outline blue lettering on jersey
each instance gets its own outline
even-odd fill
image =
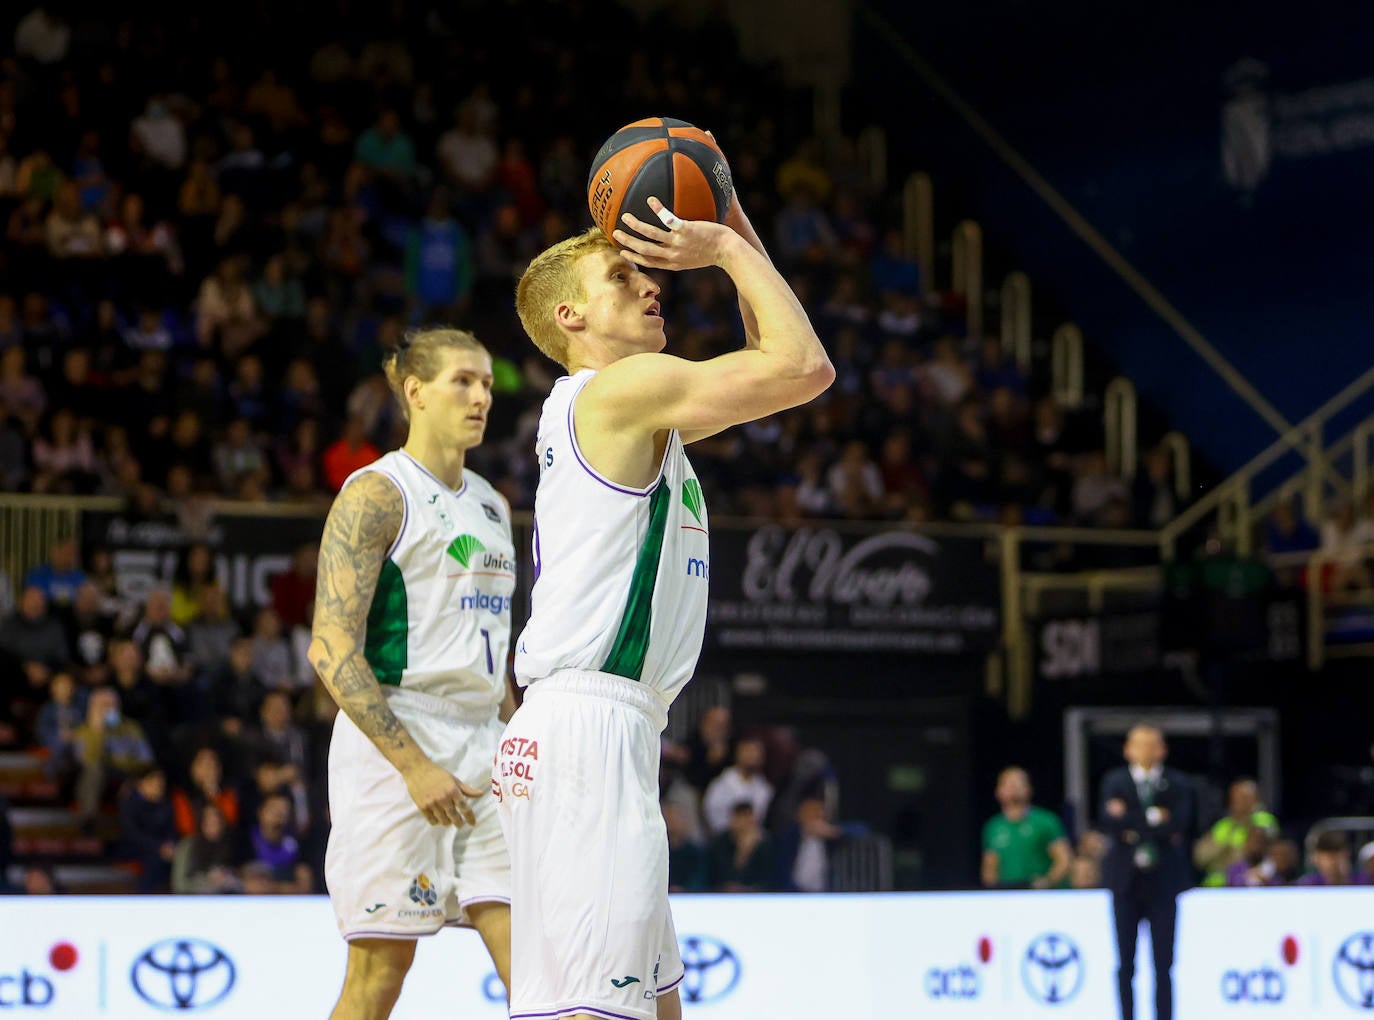
[[[489,611],[494,615],[499,615],[510,610],[512,603],[511,597],[484,593],[479,590],[470,595],[464,595],[460,597],[460,610],[469,610]]]

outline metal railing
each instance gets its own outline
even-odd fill
[[[1320,521],[1324,504],[1323,489],[1329,480],[1340,491],[1350,491],[1351,481],[1331,472],[1323,435],[1326,424],[1374,389],[1374,367],[1371,367],[1306,417],[1283,433],[1279,438],[1196,502],[1186,508],[1161,531],[1166,550],[1171,554],[1179,539],[1214,515],[1223,538],[1233,542],[1240,553],[1247,554],[1253,550],[1253,507],[1269,494],[1257,494],[1252,489],[1260,475],[1289,453],[1296,452],[1304,458],[1306,510],[1310,520]],[[1364,433],[1366,448],[1368,433]]]

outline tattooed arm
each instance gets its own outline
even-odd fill
[[[481,795],[432,762],[393,713],[364,654],[367,618],[380,572],[404,519],[404,503],[399,489],[383,475],[371,471],[354,480],[339,493],[327,517],[318,555],[317,586],[309,659],[337,704],[403,777],[413,800],[431,824],[472,824],[473,816],[466,799]]]

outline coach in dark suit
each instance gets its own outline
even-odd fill
[[[1129,732],[1123,752],[1128,766],[1111,770],[1102,778],[1099,826],[1110,842],[1103,864],[1103,882],[1112,894],[1120,959],[1118,977],[1122,1019],[1134,1020],[1133,980],[1139,922],[1149,922],[1155,971],[1157,1020],[1172,1020],[1171,968],[1173,963],[1177,895],[1194,883],[1189,853],[1195,814],[1195,794],[1188,776],[1163,766],[1167,751],[1162,732],[1150,725],[1138,725]]]

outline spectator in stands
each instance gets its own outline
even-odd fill
[[[48,863],[30,863],[23,868],[21,894],[41,896],[65,894],[67,890],[57,876],[54,866]]]
[[[779,891],[816,893],[829,891],[832,885],[830,852],[833,845],[845,836],[846,830],[831,820],[824,800],[819,797],[807,797],[800,802],[793,820],[781,829],[776,838],[776,854],[777,872],[773,884]]]
[[[1311,857],[1312,870],[1298,878],[1295,884],[1301,886],[1342,886],[1352,884],[1350,851],[1348,838],[1345,833],[1338,830],[1327,830],[1320,833],[1312,846]]]
[[[1278,836],[1278,821],[1261,803],[1258,786],[1253,779],[1241,778],[1232,782],[1228,790],[1228,814],[1216,822],[1206,834],[1196,842],[1193,848],[1193,861],[1196,867],[1205,873],[1202,883],[1205,887],[1227,885],[1227,873],[1232,864],[1247,856],[1246,845],[1249,832],[1258,829],[1266,832],[1271,839]]]
[[[172,862],[171,891],[177,894],[223,894],[243,891],[243,883],[238,874],[239,854],[230,824],[214,803],[206,803],[201,806],[196,829],[193,834],[183,836],[176,846]]]
[[[1301,512],[1295,498],[1278,500],[1265,522],[1261,538],[1261,545],[1264,552],[1270,555],[1287,555],[1313,552],[1321,546],[1321,536]],[[1274,564],[1276,582],[1282,587],[1291,587],[1305,579],[1306,567],[1300,564]]]
[[[990,499],[993,495],[992,452],[984,422],[981,402],[972,395],[958,402],[953,428],[939,452],[943,467],[936,483],[940,498],[951,514],[957,516],[972,516],[976,506]]]
[[[37,493],[69,495],[93,495],[99,488],[98,468],[90,423],[79,420],[71,407],[58,407],[53,410],[33,444],[33,462],[35,470],[31,488]]]
[[[28,437],[34,434],[48,402],[44,386],[37,376],[29,372],[25,347],[17,345],[5,349],[0,355],[0,400],[10,417],[18,423],[22,432]]]
[[[269,467],[265,454],[254,437],[251,421],[244,417],[236,417],[228,423],[223,438],[213,446],[212,456],[216,478],[222,495],[231,498],[239,491],[245,478],[250,478],[265,482],[269,474]]]
[[[722,705],[714,705],[704,710],[698,720],[696,727],[686,740],[687,759],[683,766],[685,778],[699,791],[704,791],[715,778],[730,765],[733,744],[732,721],[730,709]]]
[[[469,307],[474,280],[474,254],[472,242],[467,232],[450,210],[447,193],[441,187],[432,193],[425,215],[407,234],[404,265],[406,293],[411,305],[410,320],[413,324],[430,321],[460,322]]]
[[[1323,523],[1321,531],[1321,550],[1329,564],[1329,589],[1338,591],[1369,588],[1372,583],[1365,545],[1374,539],[1374,525],[1367,527],[1357,519],[1353,504],[1348,500],[1341,500]]]
[[[277,760],[294,767],[302,777],[308,773],[309,757],[305,734],[291,718],[292,705],[288,694],[281,690],[269,690],[263,697],[258,710],[258,721],[244,733],[245,750],[250,769],[254,769],[262,761]]]
[[[714,891],[732,893],[769,891],[775,869],[772,839],[762,828],[753,801],[741,800],[730,807],[726,827],[714,836],[710,845],[711,884]]]
[[[880,294],[889,290],[920,298],[922,294],[922,267],[911,257],[906,254],[906,239],[899,227],[890,227],[883,234],[881,249],[874,254],[869,263],[869,274],[872,288]]]
[[[215,352],[228,361],[232,361],[251,347],[264,334],[266,324],[260,316],[250,288],[245,279],[244,259],[235,255],[222,259],[213,273],[205,278],[200,287],[196,302],[196,338],[202,349]]]
[[[200,588],[197,614],[186,626],[188,659],[195,673],[201,680],[200,686],[214,694],[210,680],[228,659],[234,643],[242,634],[242,628],[231,614],[227,597],[222,586],[217,581],[211,581]]]
[[[846,443],[842,457],[828,470],[827,479],[833,504],[839,508],[843,516],[852,519],[874,519],[882,516],[886,495],[883,485],[882,474],[865,443],[856,439]]]
[[[1034,403],[1030,455],[1035,462],[1041,466],[1049,496],[1049,503],[1056,512],[1063,514],[1069,511],[1073,481],[1073,465],[1070,442],[1062,409],[1053,395],[1046,395]]]
[[[731,823],[731,814],[737,804],[746,800],[753,808],[754,816],[760,820],[765,817],[773,796],[773,787],[762,774],[765,763],[765,747],[761,740],[746,738],[738,741],[735,747],[734,763],[722,771],[706,788],[703,799],[703,815],[709,832],[713,835],[724,832]]]
[[[166,689],[153,681],[146,671],[144,655],[138,645],[128,638],[117,638],[109,643],[109,676],[111,685],[118,694],[124,715],[137,722],[142,727],[159,761],[167,758],[170,745],[171,704]]]
[[[39,744],[47,754],[43,770],[50,779],[56,780],[65,794],[69,794],[74,783],[78,769],[75,748],[76,733],[86,717],[88,695],[86,689],[78,687],[71,673],[61,672],[53,676],[48,689],[49,697],[39,708],[34,731]]]
[[[80,768],[76,787],[78,811],[83,822],[89,828],[109,790],[118,786],[128,776],[154,761],[152,751],[141,726],[136,721],[123,717],[118,693],[112,687],[102,687],[90,692],[85,721],[74,733],[75,754]]]
[[[1238,857],[1226,866],[1221,883],[1209,881],[1208,885],[1220,885],[1228,887],[1252,887],[1285,884],[1276,874],[1276,866],[1271,854],[1276,835],[1275,831],[1262,827],[1254,827],[1246,830],[1244,843]]]
[[[1159,529],[1171,521],[1181,508],[1174,484],[1171,449],[1161,442],[1147,449],[1132,484],[1132,526],[1150,529]]]
[[[290,830],[292,806],[288,798],[279,794],[272,794],[265,798],[257,810],[257,821],[250,833],[252,852],[250,862],[269,869],[273,892],[282,893],[305,894],[312,891],[313,879],[309,866],[301,860],[301,846]]]
[[[1075,889],[1092,889],[1101,888],[1102,880],[1100,861],[1092,856],[1080,853],[1075,855],[1071,864],[1069,876],[1069,887]]]
[[[262,803],[271,796],[279,795],[285,797],[290,806],[290,827],[298,836],[309,831],[310,813],[310,791],[303,774],[297,767],[269,752],[256,759],[248,773],[250,781],[240,788],[240,816],[244,821],[256,818]]]
[[[1072,852],[1061,821],[1054,813],[1031,804],[1032,788],[1028,774],[1020,767],[1008,767],[999,774],[994,794],[1002,810],[983,826],[981,878],[983,885],[990,888],[1057,888],[1062,886],[1072,864]]]
[[[190,761],[188,770],[189,784],[174,789],[171,798],[175,826],[179,836],[186,837],[195,834],[203,807],[213,806],[229,826],[237,826],[239,819],[239,804],[236,790],[224,783],[222,762],[218,751],[212,745],[203,745],[196,750]]]
[[[17,492],[24,491],[29,483],[31,468],[26,438],[20,423],[10,415],[2,397],[0,397],[0,491]]]
[[[681,804],[664,800],[662,807],[669,847],[669,890],[674,893],[707,891],[710,881],[710,858],[706,847],[695,837],[693,821]]]
[[[400,114],[394,109],[383,109],[374,123],[358,137],[349,174],[356,195],[358,188],[371,188],[384,209],[394,212],[403,209],[411,195],[416,182],[415,144],[401,126]]]
[[[46,238],[49,254],[57,260],[100,257],[104,254],[102,233],[99,221],[90,211],[82,208],[80,190],[76,182],[68,181],[59,186],[53,205],[46,219]]]
[[[145,599],[142,614],[128,635],[141,652],[145,671],[154,683],[171,688],[180,688],[190,677],[189,649],[185,631],[172,620],[172,591],[170,585],[160,584],[150,589]]]
[[[382,454],[367,436],[367,428],[365,418],[351,413],[345,423],[342,435],[325,449],[323,456],[323,465],[325,480],[331,492],[337,492],[351,473],[377,459]]]
[[[1273,841],[1267,858],[1273,864],[1271,884],[1284,886],[1296,883],[1301,873],[1301,855],[1297,844],[1291,840],[1281,838]]]
[[[171,597],[170,614],[172,622],[181,628],[185,628],[200,615],[201,607],[200,601],[207,586],[216,582],[216,574],[213,551],[207,542],[194,542],[179,552],[171,584]]]
[[[1365,885],[1374,885],[1374,840],[1362,845],[1358,851],[1354,879],[1354,884]]]
[[[280,628],[288,630],[304,622],[308,605],[314,600],[317,576],[318,542],[305,542],[294,550],[289,569],[275,576],[271,582],[272,606],[277,615]]]
[[[8,690],[0,690],[12,714],[27,718],[31,711],[46,695],[46,686],[53,672],[69,668],[69,650],[66,634],[59,619],[49,611],[47,599],[42,589],[34,585],[23,588],[17,608],[0,623],[0,661],[4,661],[0,674],[8,684]]]
[[[70,606],[76,597],[78,589],[86,580],[86,575],[81,568],[76,540],[64,537],[50,547],[48,560],[31,568],[24,576],[23,586],[40,588],[45,596],[49,606],[56,610]]]
[[[1006,389],[1014,398],[1021,399],[1026,396],[1026,384],[1024,374],[1012,353],[1004,350],[1000,336],[994,333],[988,333],[983,338],[979,346],[977,366],[974,375],[974,383],[982,393],[989,395],[1000,389]]]
[[[262,606],[255,612],[251,636],[253,647],[253,670],[269,689],[291,690],[296,682],[297,672],[294,667],[290,643],[283,631],[280,618],[275,609],[270,606]]]
[[[212,668],[208,685],[211,697],[212,714],[221,719],[223,732],[235,738],[242,732],[242,722],[255,714],[266,693],[266,687],[253,665],[253,641],[248,635],[239,635],[232,640],[227,659]]]
[[[138,892],[163,892],[168,890],[171,874],[171,863],[175,853],[177,838],[171,806],[167,799],[167,785],[165,771],[154,763],[133,774],[121,794],[119,808],[120,840],[122,852],[134,860],[140,869],[137,885]]]
[[[1101,526],[1108,505],[1115,501],[1119,501],[1129,506],[1129,491],[1121,479],[1109,473],[1105,452],[1101,450],[1092,450],[1078,459],[1074,473],[1074,480],[1071,494],[1073,519],[1078,525],[1088,527]]]

